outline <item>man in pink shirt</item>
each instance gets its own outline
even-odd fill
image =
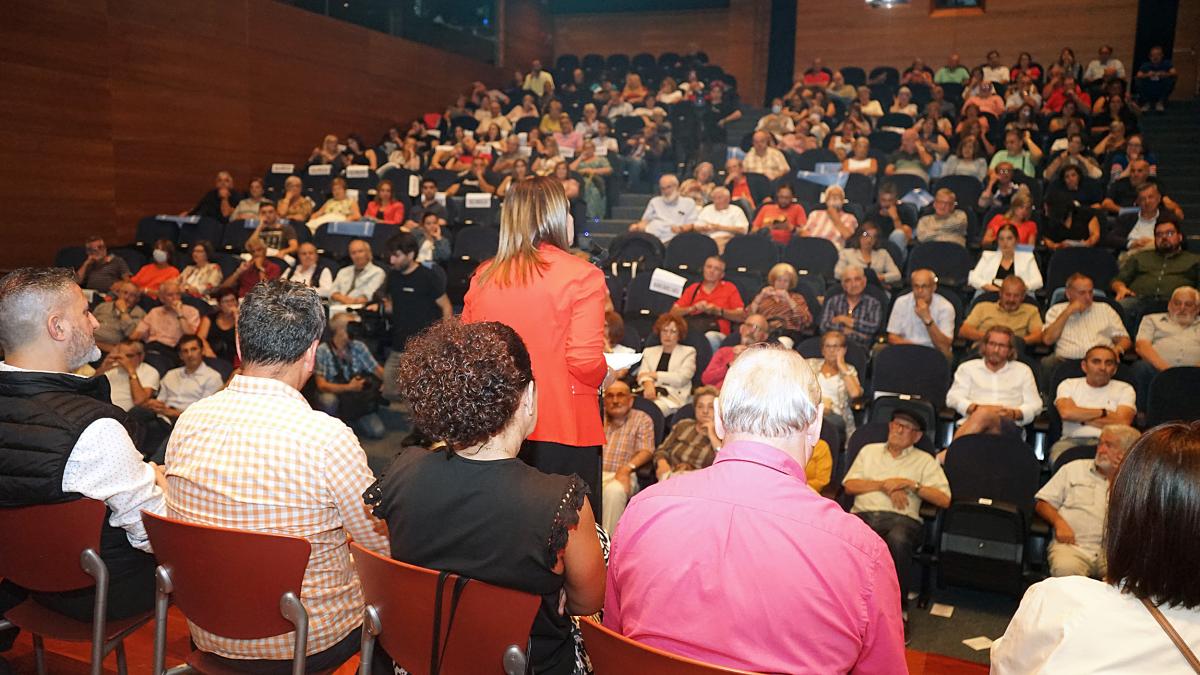
[[[716,407],[716,432],[725,441],[713,466],[660,483],[634,497],[618,525],[613,538],[607,579],[604,624],[633,639],[670,652],[719,665],[759,672],[814,673],[894,673],[906,671],[898,584],[887,546],[865,524],[807,488],[804,469],[820,436],[821,394],[812,371],[796,352],[769,345],[748,348],[729,368]]]

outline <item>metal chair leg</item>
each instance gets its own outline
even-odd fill
[[[46,675],[45,656],[43,640],[41,636],[35,634],[33,637],[34,650],[35,656],[36,671],[38,675]]]
[[[123,641],[118,643],[115,650],[116,652],[117,665],[118,675],[127,675],[127,667],[125,649],[124,649]]]

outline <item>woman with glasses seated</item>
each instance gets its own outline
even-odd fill
[[[821,357],[806,359],[815,374],[822,393],[825,420],[839,428],[842,433],[842,438],[848,438],[855,430],[855,421],[851,405],[852,401],[864,393],[856,368],[846,362],[847,343],[846,336],[838,331],[828,331],[821,337]]]
[[[835,278],[840,280],[847,266],[854,266],[873,270],[881,283],[887,285],[900,283],[901,273],[888,250],[880,248],[880,232],[877,224],[868,219],[860,228],[857,234],[847,242],[847,246],[839,250],[839,258],[834,271]]]
[[[659,338],[660,344],[646,347],[636,379],[642,390],[643,397],[652,401],[662,410],[664,416],[672,414],[690,401],[691,387],[696,367],[696,349],[680,342],[687,337],[688,323],[681,317],[671,314],[663,314],[654,322],[653,331]]]

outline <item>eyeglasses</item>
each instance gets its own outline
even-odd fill
[[[903,423],[896,420],[889,421],[890,426],[900,429],[906,430],[911,433],[919,432],[921,430],[919,428],[913,425]]]
[[[1001,174],[1011,174],[1013,170],[1009,169],[997,169],[996,173]]]
[[[992,342],[990,341],[986,343],[986,346],[990,347],[1007,349],[1011,348],[1011,344],[1006,342],[1007,343]]]

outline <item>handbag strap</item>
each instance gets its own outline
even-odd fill
[[[1141,602],[1147,609],[1183,656],[1195,673],[1200,674],[1200,660],[1190,648],[1158,608],[1146,598],[1142,598]]]

